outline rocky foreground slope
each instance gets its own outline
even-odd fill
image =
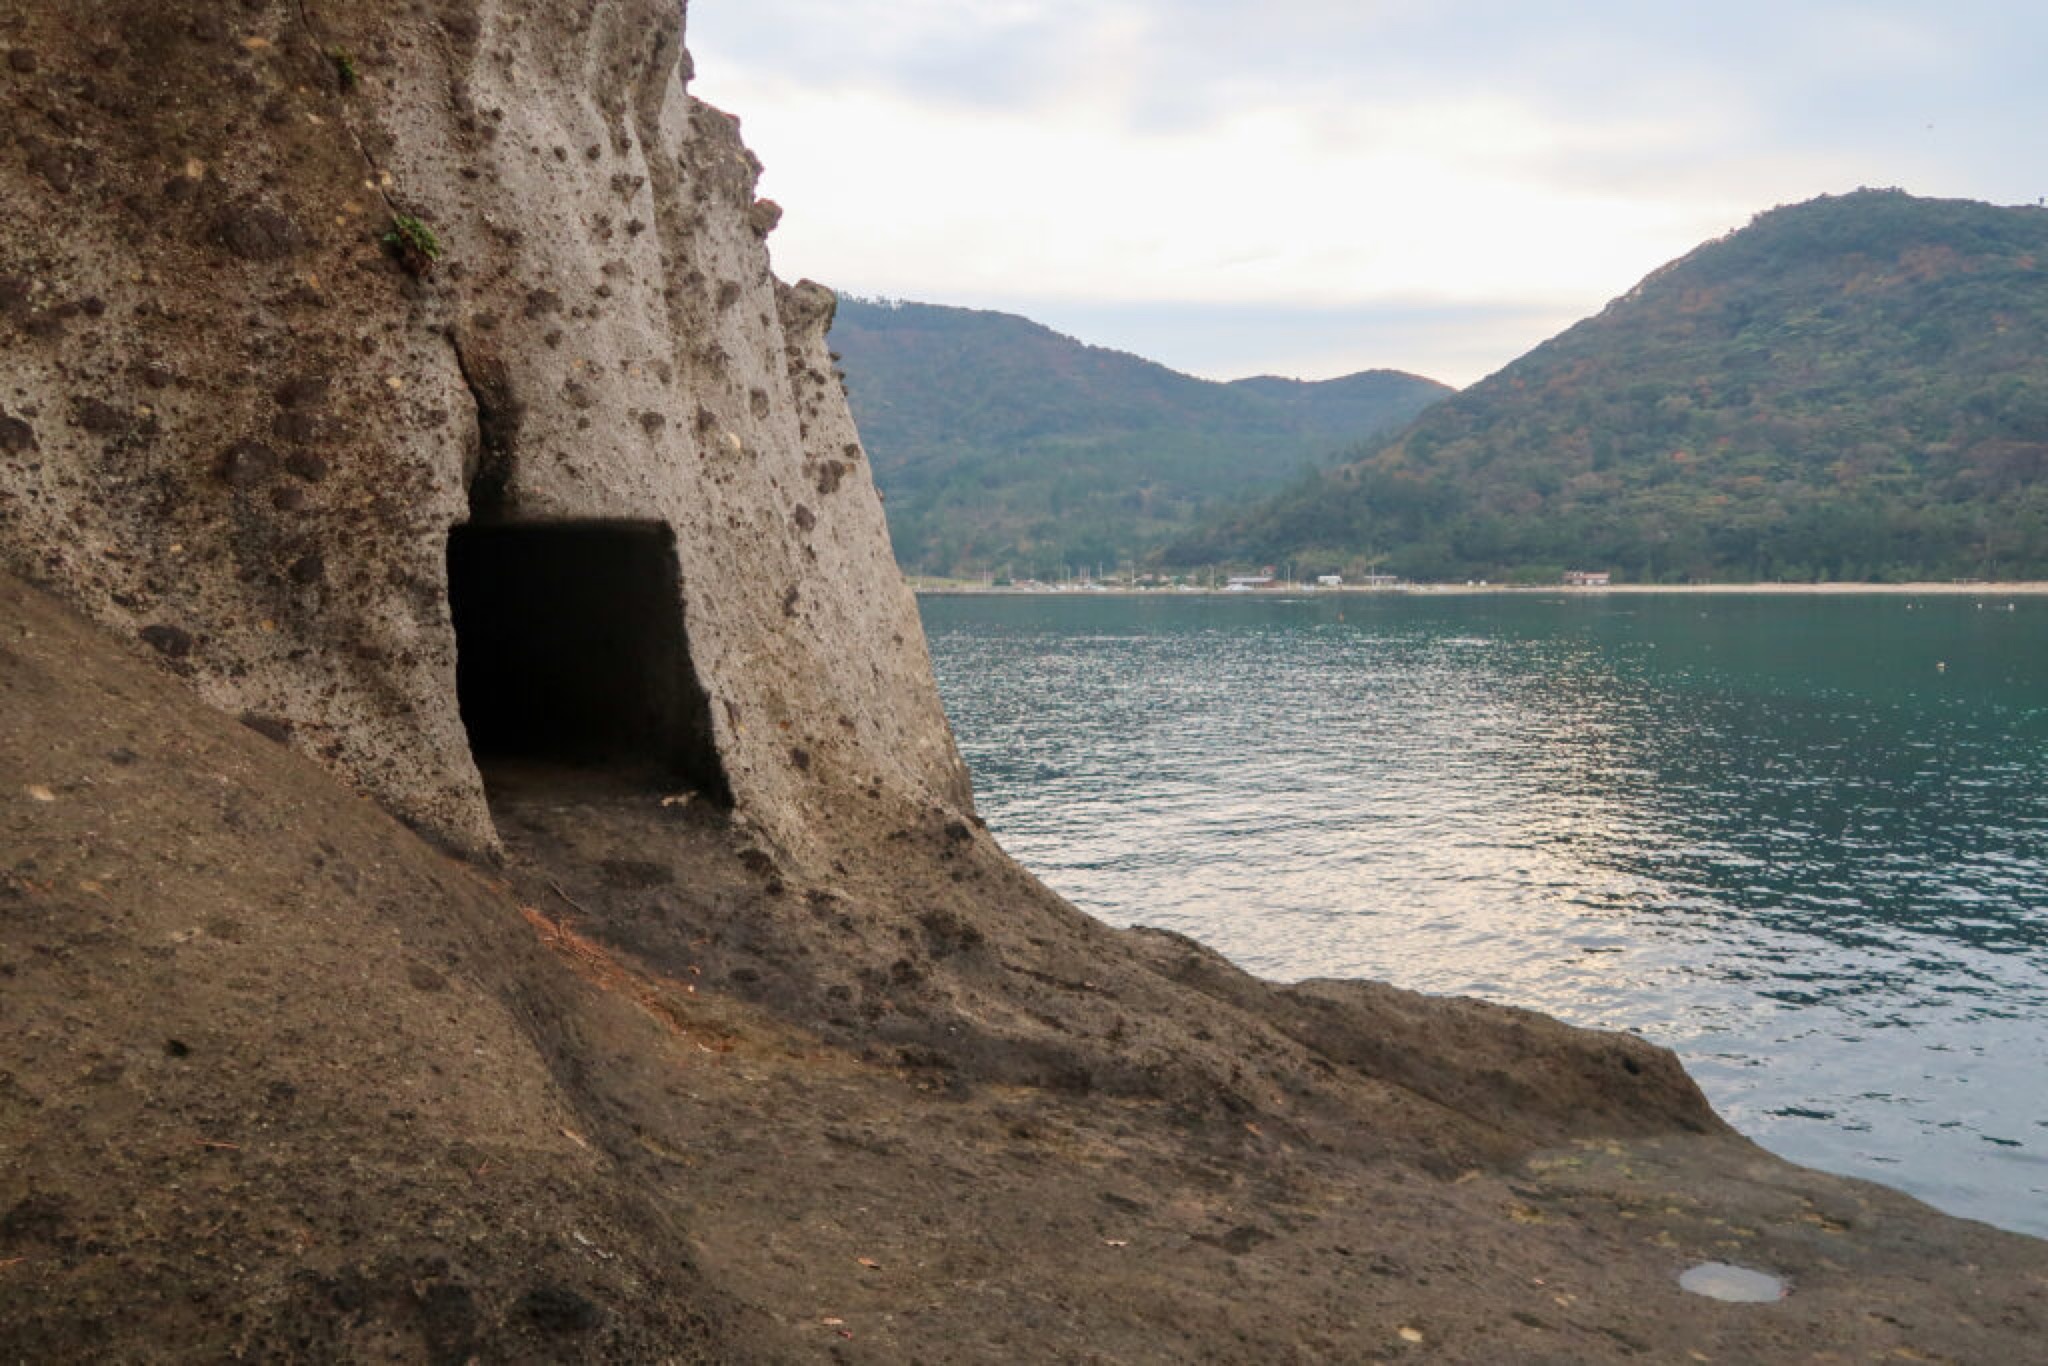
[[[184,686],[41,592],[0,580],[0,1172],[0,1359],[13,1360],[1303,1360],[2028,1360],[2048,1322],[2048,1246],[1937,1213],[1897,1193],[1794,1168],[1726,1131],[1667,1052],[1529,1014],[1356,983],[1261,984],[1178,936],[1109,930],[1057,901],[970,827],[932,819],[873,829],[872,854],[814,881],[779,867],[721,812],[599,782],[501,786],[502,869],[441,854],[308,760],[197,701]],[[1788,1276],[1792,1294],[1774,1305],[1727,1305],[1683,1293],[1675,1276],[1708,1259]]]
[[[829,295],[769,277],[762,238],[774,222],[729,121],[688,99],[677,10],[666,4],[461,0],[408,4],[46,2],[0,11],[0,194],[0,791],[0,1359],[1286,1360],[1904,1357],[2023,1360],[2048,1320],[2048,1249],[1867,1186],[1790,1168],[1726,1131],[1668,1052],[1518,1012],[1353,983],[1262,984],[1183,938],[1106,929],[1038,886],[979,829],[822,340]],[[1735,1307],[1683,1294],[1675,1273],[1714,1257],[1789,1276],[1790,1299]],[[404,220],[433,217],[439,262]]]

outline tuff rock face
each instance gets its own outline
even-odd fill
[[[519,729],[523,694],[554,661],[586,654],[618,687],[580,698],[610,749],[668,761],[659,782],[702,790],[800,863],[832,847],[834,811],[878,801],[966,811],[972,798],[933,687],[913,600],[893,568],[881,508],[824,343],[834,300],[820,285],[778,283],[764,242],[780,211],[754,196],[758,168],[731,119],[688,95],[681,6],[670,0],[417,0],[413,3],[246,0],[213,6],[85,0],[0,14],[0,98],[12,138],[0,158],[0,564],[52,587],[107,626],[144,642],[215,705],[318,759],[420,828],[474,853],[497,845],[458,698],[457,612],[450,607],[449,540],[455,528],[584,524],[586,542],[630,524],[644,553],[596,576],[514,533],[471,576],[477,593],[540,593],[559,580],[603,586],[478,605],[488,632],[536,637],[473,650],[474,684]],[[673,642],[669,654],[644,658],[618,642],[651,634]],[[405,217],[426,225],[432,240],[385,240]]]
[[[0,1240],[0,1353],[9,1359],[786,1360],[1348,1360],[1424,1351],[1446,1361],[1865,1358],[2024,1360],[2045,1319],[2041,1245],[1775,1161],[1729,1133],[1672,1055],[1642,1040],[1366,983],[1262,984],[1177,935],[1109,929],[1057,899],[980,834],[823,339],[830,295],[774,283],[761,238],[775,223],[730,121],[686,97],[678,8],[648,0],[41,0],[0,14],[0,567],[42,581],[70,606],[0,573]],[[1746,1320],[1677,1288],[1684,1266],[1733,1254],[1791,1278],[1794,1296]],[[446,843],[508,855],[495,869],[443,857],[329,780],[336,772]],[[150,671],[181,673],[217,711]]]

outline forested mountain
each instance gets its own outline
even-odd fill
[[[2048,212],[1867,190],[1776,209],[1652,274],[1622,298],[1334,470],[1318,471],[1265,504],[1178,539],[1164,554],[1175,564],[1244,560],[1356,563],[1371,557],[1412,578],[1550,577],[1564,567],[1606,568],[1636,580],[1788,578],[2048,577]]]
[[[1432,381],[1394,371],[1373,371],[1315,384],[1264,377],[1225,384],[1199,380],[1125,353],[1089,346],[1015,315],[911,303],[886,303],[842,298],[830,339],[848,380],[852,406],[886,503],[899,562],[929,572],[1058,573],[1061,567],[1118,563],[1193,525],[1201,513],[1272,492],[1321,458],[1397,428],[1451,390]]]

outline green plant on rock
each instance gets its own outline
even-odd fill
[[[345,93],[354,91],[359,84],[360,74],[352,54],[345,48],[333,48],[326,54],[334,67],[341,89]]]
[[[444,254],[443,246],[434,230],[418,217],[406,214],[394,214],[391,228],[380,238],[384,246],[392,252],[407,271],[417,277],[426,277]]]

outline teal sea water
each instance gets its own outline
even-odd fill
[[[1160,925],[1195,936],[1265,977],[1360,976],[1533,1007],[1580,1024],[1635,1031],[1677,1050],[1723,1114],[1750,1136],[1794,1160],[1899,1186],[1949,1211],[2048,1237],[2048,598],[1594,595],[1265,597],[928,597],[922,604],[940,686],[990,825],[1013,854],[1082,907],[1113,923]]]

